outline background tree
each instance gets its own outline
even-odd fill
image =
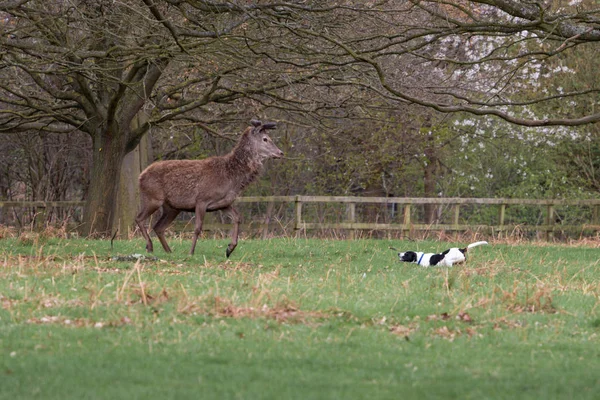
[[[307,66],[319,59],[322,64],[338,66],[338,70],[328,76],[322,74],[308,83],[326,102],[315,100],[313,104],[322,124],[328,118],[336,128],[331,133],[338,133],[337,144],[323,148],[327,141],[335,142],[336,138],[326,134],[317,153],[333,154],[335,148],[357,150],[348,152],[338,150],[342,157],[331,157],[326,174],[335,171],[333,181],[353,175],[347,162],[354,156],[363,162],[355,163],[363,176],[374,170],[371,181],[381,179],[383,169],[373,168],[374,160],[384,160],[387,154],[383,151],[372,152],[372,143],[383,143],[376,134],[395,114],[392,110],[407,110],[413,120],[430,121],[411,131],[411,118],[404,119],[398,129],[406,129],[409,134],[385,134],[391,140],[402,138],[404,152],[390,145],[391,154],[412,153],[412,158],[397,157],[394,169],[419,160],[423,175],[413,186],[423,188],[419,195],[432,196],[444,193],[440,182],[444,171],[450,171],[444,165],[453,154],[448,148],[451,142],[470,132],[450,129],[443,121],[452,122],[435,113],[467,112],[476,116],[495,116],[517,125],[536,127],[567,126],[594,126],[600,119],[599,111],[585,106],[596,101],[599,91],[598,80],[585,79],[585,68],[570,69],[559,66],[566,60],[578,60],[582,52],[594,56],[600,36],[600,12],[593,2],[539,2],[525,3],[514,1],[428,1],[367,3],[346,1],[343,8],[332,7],[335,23],[323,16],[301,19],[307,7],[318,7],[316,3],[304,2],[302,7],[291,8],[290,14],[298,17],[271,21],[273,25],[287,28],[305,47],[294,56],[289,53],[269,55],[278,63]],[[361,114],[349,112],[358,105],[380,110],[380,120],[368,118],[375,113],[362,113],[364,124],[353,121],[350,135],[339,117]],[[556,85],[557,80],[566,76],[580,85]],[[541,134],[562,135],[563,129],[545,129]],[[435,211],[432,207],[425,212],[427,221],[433,222]],[[594,69],[592,60],[584,58],[583,65]],[[353,97],[340,108],[340,100]],[[311,59],[302,58],[311,51]],[[365,139],[356,141],[355,137],[362,135]],[[340,146],[346,136],[346,146]],[[351,86],[361,89],[352,92]]]

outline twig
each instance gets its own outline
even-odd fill
[[[142,295],[142,300],[145,306],[146,305],[147,306],[148,305],[148,301],[145,293],[143,283],[141,279],[140,263],[139,259],[136,263],[134,268],[137,270],[137,273],[141,291]]]
[[[113,242],[116,237],[118,233],[118,228],[117,228],[111,239],[111,252],[113,249]]]

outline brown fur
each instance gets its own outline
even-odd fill
[[[220,210],[229,215],[233,222],[232,240],[226,251],[227,258],[236,247],[239,230],[240,216],[232,204],[239,194],[253,181],[257,178],[262,169],[262,164],[265,159],[282,157],[283,153],[272,141],[265,131],[274,128],[274,124],[263,124],[258,121],[252,121],[253,127],[247,127],[234,149],[228,154],[200,160],[176,160],[157,162],[151,165],[143,171],[139,178],[141,205],[136,221],[147,243],[146,248],[149,252],[153,252],[153,245],[143,222],[158,209],[162,208],[161,216],[152,227],[166,252],[172,252],[164,237],[164,231],[181,211],[192,211],[196,213],[194,237],[190,254],[194,254],[197,239],[201,232],[205,213]]]

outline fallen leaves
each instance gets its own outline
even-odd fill
[[[449,313],[445,312],[438,315],[436,314],[434,314],[427,316],[425,320],[428,321],[445,320],[450,319]]]
[[[447,326],[443,326],[432,331],[434,335],[447,340],[452,341],[456,338],[465,334],[469,336],[469,338],[476,336],[477,337],[483,337],[483,335],[479,334],[476,328],[472,327],[468,327],[463,330],[459,328],[450,328]]]
[[[237,305],[228,299],[220,297],[214,297],[212,301],[204,301],[188,303],[184,307],[179,309],[180,312],[186,314],[207,314],[215,317],[224,318],[265,318],[272,319],[278,322],[307,323],[311,320],[325,318],[329,315],[320,311],[308,311],[300,310],[298,306],[288,301],[271,306],[266,303],[259,307]]]
[[[13,305],[17,303],[18,302],[14,299],[9,298],[4,296],[0,294],[0,304],[1,304],[3,309],[8,310],[13,307]]]
[[[451,327],[445,324],[431,328],[427,332],[432,336],[446,339],[452,341],[457,337],[464,335],[481,337],[477,330],[478,328],[473,326],[461,327]],[[460,311],[454,317],[447,312],[436,314],[431,314],[424,318],[424,321],[430,323],[443,322],[455,320],[465,324],[472,325],[473,321],[472,317],[466,312]],[[416,332],[420,329],[419,324],[420,319],[417,315],[413,320],[406,324],[394,324],[389,327],[389,330],[392,334],[403,337],[407,340]],[[385,322],[385,317],[379,320]]]
[[[456,318],[457,319],[464,322],[469,323],[473,322],[473,321],[468,313],[464,312],[459,312]]]
[[[452,318],[451,315],[446,312],[440,314],[439,315],[435,314],[427,316],[425,320],[427,321],[448,320]],[[468,323],[474,322],[473,321],[469,314],[465,312],[462,311],[457,314],[455,318],[460,321]]]
[[[445,325],[432,329],[432,335],[451,341],[458,337],[466,334],[470,338],[475,336],[482,337],[482,335],[478,333],[476,327],[470,326],[463,328],[457,327],[451,328]],[[473,320],[467,312],[461,311],[453,318],[456,320],[466,324],[472,324]],[[452,320],[452,316],[445,312],[439,315],[429,315],[426,320],[431,321],[439,320],[444,321]]]
[[[496,331],[501,331],[504,329],[512,329],[521,328],[524,326],[523,322],[517,320],[513,320],[503,317],[498,319],[493,322],[493,329]]]
[[[411,334],[415,332],[418,328],[418,326],[414,325],[409,325],[409,326],[398,324],[399,325],[394,325],[389,328],[389,331],[394,334],[403,337],[408,341]]]

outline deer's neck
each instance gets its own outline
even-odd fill
[[[230,178],[238,182],[237,186],[241,192],[247,186],[256,179],[262,170],[262,160],[254,155],[250,152],[242,147],[238,146],[228,155],[227,166],[227,171]]]

